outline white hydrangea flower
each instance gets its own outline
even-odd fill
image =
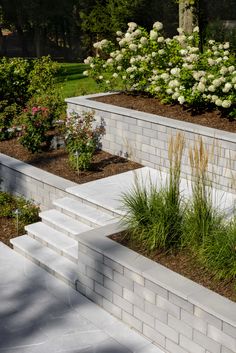
[[[166,89],[166,93],[170,95],[174,94],[173,93],[173,90],[171,88],[167,88],[169,89]]]
[[[142,33],[140,29],[136,29],[134,33],[133,32],[133,36],[137,37],[141,35],[141,33]]]
[[[211,45],[213,45],[215,42],[215,40],[210,40],[207,42]]]
[[[201,82],[200,81],[197,87],[198,91],[202,93],[205,91],[205,85]]]
[[[189,52],[185,49],[181,49],[180,52],[181,55],[183,56],[187,54]]]
[[[209,91],[211,92],[215,92],[216,88],[214,85],[210,85],[208,88]]]
[[[101,74],[99,77],[99,80],[103,80],[103,76]]]
[[[227,82],[222,90],[224,93],[228,93],[232,87],[232,84],[228,82],[228,84]]]
[[[112,64],[113,63],[113,59],[112,58],[108,58],[107,60],[107,64]]]
[[[160,76],[162,79],[167,80],[169,78],[169,74],[165,72],[166,73],[162,73]]]
[[[134,22],[129,22],[128,25],[128,27],[133,29],[137,28],[138,25]]]
[[[229,74],[230,73],[232,73],[235,69],[236,68],[232,65],[228,67]]]
[[[218,106],[222,106],[222,100],[221,99],[217,99],[215,102],[216,105]]]
[[[165,40],[166,44],[172,43],[170,42],[173,41],[169,38],[168,38]]]
[[[222,105],[223,108],[230,108],[231,104],[231,101],[229,100],[223,100]]]
[[[118,78],[118,75],[119,74],[115,73],[112,75],[114,78]]]
[[[137,49],[137,45],[133,43],[132,42],[129,46],[129,49],[132,51],[136,51]]]
[[[123,80],[126,80],[128,78],[126,77],[128,76],[124,75],[122,77]]]
[[[164,42],[164,37],[160,36],[162,37],[158,37],[157,42],[160,43]]]
[[[146,37],[141,37],[140,42],[142,45],[148,44],[147,43],[148,41]]]
[[[110,42],[106,39],[103,39],[100,43],[100,47],[102,48],[107,46],[109,43]]]
[[[156,86],[155,89],[156,92],[159,92],[161,88],[158,86]]]
[[[211,100],[212,98],[212,102],[215,102],[218,98],[218,96],[216,95],[212,95]]]
[[[159,30],[163,29],[163,24],[162,23],[157,21],[158,22],[156,22],[153,24],[153,28],[157,30],[157,31],[161,31]]]
[[[152,57],[156,57],[157,55],[157,53],[156,52],[152,52],[151,56],[152,54]]]
[[[120,37],[124,34],[120,31],[117,31],[116,34],[116,35]]]
[[[88,56],[84,61],[85,64],[90,64],[92,62],[93,58],[90,56]]]
[[[227,61],[229,58],[228,56],[223,56],[223,60]]]
[[[183,34],[184,32],[183,28],[179,27],[178,29],[177,27],[177,31],[179,34]]]
[[[106,80],[106,84],[110,84],[110,81],[108,80]]]
[[[120,52],[115,58],[115,60],[119,62],[120,61],[123,59],[123,56]]]
[[[197,26],[193,28],[193,32],[194,32],[198,33],[199,31],[199,27]]]
[[[158,49],[158,54],[161,55],[165,54],[165,53],[164,49],[160,49],[159,51]]]
[[[176,68],[172,68],[170,72],[172,75],[179,77],[181,69],[180,71],[180,68],[174,67]]]
[[[152,40],[156,40],[158,36],[157,32],[155,30],[151,30],[150,33],[150,39]]]
[[[216,59],[216,62],[219,63],[222,61],[222,58],[220,57]]]
[[[90,65],[90,68],[92,68],[92,70],[95,66],[92,62]]]
[[[123,69],[121,68],[123,67],[119,66],[117,68],[118,71],[121,71]]]
[[[224,43],[223,48],[225,49],[229,49],[230,45],[229,42],[225,42],[227,43]]]
[[[89,75],[88,71],[84,71],[83,74],[84,76],[88,76]]]
[[[180,96],[178,99],[179,103],[182,105],[185,101],[185,100],[184,96]]]
[[[216,62],[214,62],[216,61],[211,58],[208,59],[208,64],[211,66],[215,65]]]

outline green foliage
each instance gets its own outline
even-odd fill
[[[31,223],[37,222],[39,219],[39,207],[32,202],[24,199],[25,198],[20,197],[16,197],[8,193],[4,192],[0,192],[0,217],[16,218],[18,213],[18,218],[19,226],[20,230],[23,230],[24,226]]]
[[[115,86],[117,82],[121,83],[124,89],[129,91],[146,92],[166,103],[178,103],[196,110],[208,107],[217,108],[223,111],[229,116],[234,117],[236,102],[236,77],[235,56],[228,42],[222,43],[217,43],[213,40],[209,40],[203,53],[199,51],[200,42],[199,33],[199,28],[195,27],[191,35],[184,33],[182,29],[178,28],[179,35],[169,38],[163,38],[163,25],[159,22],[155,22],[150,33],[131,21],[126,32],[117,31],[117,43],[104,39],[93,44],[98,55],[94,57],[88,57],[85,62],[90,68],[83,73],[99,82],[106,82],[109,87]]]
[[[226,279],[231,280],[236,278],[236,218],[227,224],[222,224],[216,228],[210,237],[206,237],[203,242],[199,250],[199,257],[202,263],[208,268],[212,270],[216,278],[222,279]]]
[[[157,249],[169,250],[179,246],[181,241],[183,213],[183,208],[181,204],[180,187],[180,169],[184,142],[182,136],[178,135],[175,140],[170,141],[169,155],[170,169],[170,174],[167,185],[159,190],[150,181],[148,186],[142,184],[136,179],[134,187],[129,193],[123,195],[123,205],[127,212],[123,220],[128,227],[129,232],[128,235],[134,241],[139,243],[145,251],[150,252]]]
[[[32,98],[39,102],[35,105],[40,105],[48,107],[50,112],[50,119],[53,114],[53,119],[57,119],[62,109],[62,99],[55,89],[55,76],[59,66],[52,61],[49,57],[44,57],[40,59],[31,61],[23,59],[10,59],[2,58],[0,61],[0,123],[0,139],[5,139],[10,137],[14,134],[15,128],[12,124],[18,121],[18,117],[27,104],[28,101]]]
[[[94,153],[98,145],[100,138],[104,132],[104,128],[102,125],[100,126],[93,127],[93,123],[95,122],[94,114],[93,112],[83,113],[82,117],[76,114],[72,114],[66,118],[64,130],[65,134],[66,144],[67,151],[69,152],[69,160],[72,167],[77,171],[82,170],[87,170],[90,166],[92,159]]]

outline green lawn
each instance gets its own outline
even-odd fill
[[[90,78],[84,76],[83,73],[87,68],[88,66],[84,64],[80,63],[61,63],[61,69],[58,75],[58,86],[63,88],[62,89],[63,98],[65,98],[94,93],[101,91],[101,88],[97,85],[95,81]]]

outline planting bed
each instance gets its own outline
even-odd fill
[[[171,118],[205,126],[213,128],[227,131],[232,132],[236,132],[236,120],[229,119],[226,115],[222,115],[220,111],[214,110],[199,111],[195,111],[185,108],[178,104],[169,105],[161,104],[156,98],[152,98],[144,95],[136,95],[124,93],[120,93],[118,94],[107,95],[91,99],[97,101],[135,110],[163,116]]]
[[[125,236],[125,233],[119,233],[111,236],[110,238],[118,243],[127,247],[146,257],[147,257],[164,266],[210,289],[219,294],[228,298],[233,301],[236,301],[236,294],[235,281],[229,281],[217,280],[213,278],[213,274],[208,270],[201,265],[194,256],[187,251],[182,250],[177,252],[165,253],[158,251],[149,254],[144,251],[141,246],[139,246],[130,241],[129,242]]]
[[[90,170],[80,172],[79,174],[70,167],[68,161],[68,155],[64,149],[60,149],[51,151],[44,151],[43,153],[33,154],[29,152],[19,143],[17,139],[12,139],[5,141],[0,141],[0,153],[2,153],[27,163],[61,177],[80,184],[130,170],[139,168],[141,165],[118,156],[115,156],[103,151],[98,151],[93,158],[92,164]]]

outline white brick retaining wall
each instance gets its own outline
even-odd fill
[[[69,113],[74,112],[82,113],[80,112],[94,110],[98,123],[103,119],[105,120],[106,135],[102,138],[102,149],[110,153],[121,155],[142,164],[157,169],[168,170],[168,142],[171,136],[175,136],[177,132],[184,134],[186,142],[186,146],[183,157],[182,174],[184,178],[189,177],[191,173],[189,164],[188,153],[188,148],[202,136],[203,140],[206,144],[209,150],[214,146],[214,159],[210,164],[210,168],[214,173],[214,182],[215,186],[223,190],[230,191],[236,193],[236,134],[227,132],[177,120],[110,105],[88,99],[94,97],[101,96],[104,94],[96,94],[87,96],[70,98],[66,99]]]
[[[17,195],[23,196],[28,199],[30,199],[40,204],[41,209],[47,209],[52,207],[52,202],[57,199],[68,195],[66,188],[72,187],[78,184],[52,174],[30,165],[13,158],[0,153],[0,189],[3,191],[7,191]]]
[[[123,229],[118,223],[87,232],[78,237],[78,247],[79,269],[77,285],[77,289],[83,294],[112,314],[143,334],[169,353],[236,353],[236,304],[229,300],[162,266],[130,250],[106,237]]]

